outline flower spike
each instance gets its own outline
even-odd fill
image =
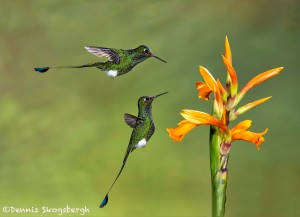
[[[188,133],[197,126],[210,125],[209,145],[211,178],[212,190],[212,216],[224,217],[225,211],[226,194],[228,171],[228,161],[230,152],[232,145],[235,140],[242,140],[250,142],[256,145],[258,151],[260,146],[265,139],[264,136],[268,130],[267,128],[262,132],[257,133],[249,131],[252,121],[250,120],[245,120],[239,123],[230,130],[228,127],[232,121],[252,108],[261,104],[272,97],[267,97],[247,104],[237,109],[237,105],[249,90],[256,85],[280,73],[283,67],[275,68],[262,73],[258,75],[251,80],[238,92],[238,83],[237,74],[232,63],[232,55],[227,35],[225,41],[225,50],[222,59],[226,68],[226,84],[223,86],[218,78],[217,81],[205,67],[201,66],[199,68],[204,81],[198,81],[196,84],[196,89],[199,90],[198,97],[206,100],[210,100],[210,94],[213,93],[213,106],[211,115],[205,112],[186,109],[182,110],[181,113],[185,120],[181,121],[176,128],[168,128],[169,136],[175,141],[181,141],[184,137]]]

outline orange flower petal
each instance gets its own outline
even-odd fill
[[[222,107],[223,102],[221,97],[219,88],[216,81],[212,75],[211,75],[207,69],[201,66],[200,67],[200,72],[206,83],[206,84],[211,91],[214,92],[214,96],[217,103],[217,107],[219,112],[223,112],[220,110],[224,107]]]
[[[234,127],[231,130],[231,134],[239,133],[239,132],[248,130],[251,126],[252,122],[251,120],[245,120],[239,123]]]
[[[268,97],[258,100],[255,101],[247,104],[239,108],[234,114],[235,118],[240,115],[243,114],[252,108],[259,105],[268,100],[272,97],[271,96],[269,97]],[[229,119],[232,120],[233,120],[233,119]]]
[[[253,87],[256,85],[257,85],[272,77],[277,75],[281,72],[284,67],[278,67],[280,68],[275,68],[262,73],[258,75],[252,79],[241,89],[240,94],[241,95],[243,95]]]
[[[236,72],[233,67],[229,61],[226,57],[222,55],[222,58],[225,65],[227,69],[228,74],[229,73],[232,83],[232,84],[235,88],[237,85],[237,77]]]
[[[226,108],[224,104],[223,107],[222,112],[223,110],[221,119],[222,123],[227,123],[227,117],[225,116],[227,116],[226,112],[223,111],[226,111]],[[229,124],[229,121],[228,122]]]
[[[217,84],[215,79],[214,78],[205,67],[200,66],[200,73],[205,81],[207,85],[211,90],[215,92]]]
[[[217,80],[217,84],[219,89],[222,96],[226,95],[226,92],[222,84],[218,78]]]
[[[248,131],[243,131],[239,133],[235,134],[232,137],[232,141],[237,140],[242,140],[250,142],[256,145],[256,146],[259,151],[261,143],[264,142],[264,138],[263,135],[267,133],[268,129],[265,129],[263,132],[259,133],[255,133]]]
[[[181,141],[185,135],[189,132],[195,127],[197,126],[197,125],[186,120],[182,120],[178,125],[178,127],[174,128],[167,128],[168,133],[169,131],[169,135],[172,139],[173,137],[173,141]]]
[[[220,118],[222,115],[224,106],[223,105],[223,101],[220,93],[219,88],[216,88],[216,91],[214,93],[214,97],[215,101],[214,105],[214,109],[216,113],[218,118]]]
[[[232,56],[230,46],[228,39],[228,38],[226,35],[225,42],[225,50],[224,55],[225,57],[228,61],[231,66],[232,64]]]
[[[206,100],[209,100],[210,96],[210,94],[212,91],[207,85],[206,83],[200,81],[196,83],[196,89],[200,90],[199,91],[198,97]]]
[[[245,120],[236,125],[230,132],[231,134],[231,140],[233,141],[238,140],[242,140],[250,142],[256,145],[256,146],[259,151],[260,145],[263,141],[264,143],[264,139],[263,135],[264,135],[267,133],[268,129],[265,129],[263,132],[259,133],[255,133],[250,131],[246,131],[251,127],[251,121],[249,120]]]
[[[210,125],[217,126],[224,130],[224,131],[228,131],[228,129],[226,125],[219,120],[212,116],[206,113],[198,111],[192,110],[188,110],[186,109],[182,111],[181,114],[185,119],[195,124],[200,125]]]

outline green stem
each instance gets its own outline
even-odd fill
[[[224,217],[225,213],[226,192],[228,171],[227,170],[228,156],[221,156],[220,153],[221,136],[218,128],[214,126],[210,126],[210,159],[211,173],[212,195],[212,217]]]

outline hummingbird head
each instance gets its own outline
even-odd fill
[[[164,92],[164,93],[153,96],[143,96],[139,98],[138,102],[138,106],[139,110],[144,109],[151,108],[151,105],[154,99],[158,97],[167,93],[169,92]]]
[[[161,61],[165,63],[167,63],[166,61],[154,55],[154,53],[147,47],[148,46],[142,45],[137,48],[136,49],[136,53],[137,53],[139,58],[142,60],[144,60],[150,57],[153,57],[160,60]]]

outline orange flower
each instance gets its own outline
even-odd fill
[[[231,136],[231,140],[232,142],[236,140],[242,140],[251,142],[256,145],[256,146],[259,151],[260,145],[263,141],[264,142],[263,134],[264,135],[267,133],[268,129],[266,128],[263,132],[259,133],[255,133],[248,131],[247,131],[251,126],[252,121],[250,120],[246,120],[241,122],[234,127],[232,129],[230,132]]]
[[[182,111],[181,114],[185,119],[192,123],[196,124],[197,126],[200,125],[209,125],[216,126],[226,131],[228,130],[227,126],[222,122],[209,114],[206,114],[208,113],[198,111],[185,109],[185,110]]]
[[[209,98],[210,93],[215,91],[216,89],[216,85],[217,83],[213,77],[206,68],[205,68],[201,66],[199,68],[201,74],[205,81],[206,82],[202,82],[200,81],[196,83],[196,89],[200,90],[199,91],[198,97],[203,99],[208,100]]]
[[[173,138],[173,141],[181,141],[187,133],[188,133],[195,127],[201,125],[212,125],[220,127],[221,129],[228,130],[226,125],[222,123],[222,122],[210,115],[206,113],[192,110],[182,110],[181,114],[186,120],[181,121],[176,128],[167,128],[170,137]]]
[[[241,107],[235,112],[230,114],[230,121],[235,120],[239,115],[243,114],[252,108],[259,105],[268,100],[272,97],[271,96],[269,97],[268,97],[258,100],[255,101],[247,104]]]
[[[182,120],[184,121],[179,122],[177,128],[167,128],[168,133],[169,131],[169,136],[172,138],[173,138],[174,143],[176,141],[181,141],[185,135],[189,132],[195,127],[197,126],[197,125],[186,120]]]
[[[205,81],[207,85],[211,90],[211,91],[215,92],[217,88],[217,83],[213,76],[210,73],[205,67],[200,66],[199,69],[200,69],[200,73]]]
[[[200,72],[205,82],[200,81],[196,83],[196,87],[199,92],[198,97],[209,101],[210,93],[214,94],[212,115],[199,111],[184,109],[180,114],[186,119],[181,121],[176,128],[168,128],[169,136],[175,141],[180,141],[193,129],[197,126],[204,125],[210,125],[210,162],[212,186],[212,216],[224,216],[225,211],[226,191],[228,172],[228,160],[229,154],[232,144],[235,140],[242,140],[250,142],[256,145],[258,151],[262,142],[264,142],[264,136],[268,130],[267,128],[262,132],[256,133],[249,131],[251,124],[251,120],[245,120],[239,123],[230,130],[228,127],[231,121],[235,119],[240,115],[252,108],[270,99],[272,97],[267,97],[247,104],[237,109],[237,105],[249,90],[256,85],[280,73],[283,67],[275,68],[260,74],[251,80],[238,93],[238,83],[237,74],[232,63],[232,55],[228,39],[226,35],[225,42],[225,51],[222,57],[224,63],[227,71],[226,76],[226,86],[223,87],[219,79],[215,80],[214,78],[206,68],[200,66]]]
[[[225,57],[228,61],[231,66],[232,64],[232,56],[230,46],[228,39],[228,38],[226,35],[225,42],[225,50],[224,55]]]
[[[241,90],[238,95],[236,102],[236,104],[244,97],[245,93],[255,86],[277,75],[281,72],[284,67],[277,67],[279,68],[275,68],[262,73],[258,75],[249,81]]]
[[[255,133],[247,130],[251,127],[251,121],[249,120],[242,121],[230,130],[228,128],[224,123],[210,115],[206,113],[198,111],[190,110],[184,110],[180,113],[186,120],[181,121],[176,128],[168,128],[169,136],[175,141],[181,141],[187,133],[197,126],[202,125],[209,125],[216,126],[223,130],[224,134],[227,139],[225,139],[223,149],[227,149],[221,151],[224,156],[229,150],[232,142],[236,140],[242,140],[251,142],[256,145],[258,151],[260,145],[264,140],[263,135],[267,134],[268,129],[260,133]]]
[[[196,83],[196,89],[200,90],[199,91],[198,97],[203,99],[205,100],[209,100],[210,96],[210,94],[212,91],[208,86],[206,83],[199,81],[197,82]]]
[[[200,91],[198,96],[201,98],[206,99],[206,100],[209,99],[209,96],[212,91],[213,91],[216,104],[216,106],[215,108],[218,115],[218,116],[222,116],[223,108],[223,102],[220,91],[218,83],[210,73],[205,67],[200,66],[199,69],[200,69],[200,73],[205,81],[205,83],[203,82],[197,82],[196,84],[196,88]],[[225,92],[224,88],[223,89]]]
[[[226,61],[227,65],[233,66],[232,65],[232,55],[229,42],[228,39],[228,38],[226,35],[225,42],[225,47],[224,56],[222,56],[224,62],[224,59],[228,60]],[[230,86],[230,94],[233,95],[237,94],[236,93],[236,91],[235,94],[232,94],[237,90],[237,86],[235,85],[234,84],[235,88],[233,88],[232,78],[234,78],[234,81],[238,79],[235,79],[236,75],[235,73],[235,76],[232,72],[228,71],[227,70],[226,82],[226,86],[227,84],[229,88]],[[226,64],[225,65],[227,68]]]
[[[280,73],[284,67],[277,67],[279,68],[275,68],[262,73],[258,75],[252,79],[244,86],[240,92],[242,93],[240,94],[244,94],[249,90],[256,85],[261,83],[270,78]]]
[[[217,79],[217,84],[220,91],[220,93],[222,97],[224,100],[225,102],[227,95],[227,93],[220,81],[221,80]]]
[[[218,78],[217,82],[206,68],[202,66],[199,67],[200,73],[205,82],[199,81],[196,83],[196,87],[199,91],[198,97],[209,101],[210,93],[214,93],[214,98],[213,111],[212,115],[206,114],[208,113],[192,110],[184,110],[180,113],[186,120],[181,121],[176,128],[168,128],[169,136],[175,140],[173,141],[181,141],[187,133],[197,126],[202,125],[209,125],[218,127],[220,130],[216,133],[223,142],[217,145],[221,146],[221,154],[228,154],[232,142],[236,140],[245,140],[254,143],[258,150],[260,145],[264,140],[263,135],[267,134],[268,129],[260,133],[255,133],[247,130],[251,127],[251,120],[242,121],[230,130],[228,128],[229,123],[240,115],[252,108],[270,99],[272,97],[267,97],[247,104],[236,110],[236,106],[244,96],[246,92],[256,85],[280,73],[283,67],[275,68],[262,73],[252,79],[238,92],[238,83],[237,74],[232,65],[232,55],[228,39],[226,36],[225,41],[225,51],[222,57],[224,63],[227,70],[227,81],[225,89]]]
[[[226,67],[231,79],[233,85],[237,85],[237,77],[236,72],[233,67],[230,63],[225,56],[222,55],[222,57],[224,64]]]

